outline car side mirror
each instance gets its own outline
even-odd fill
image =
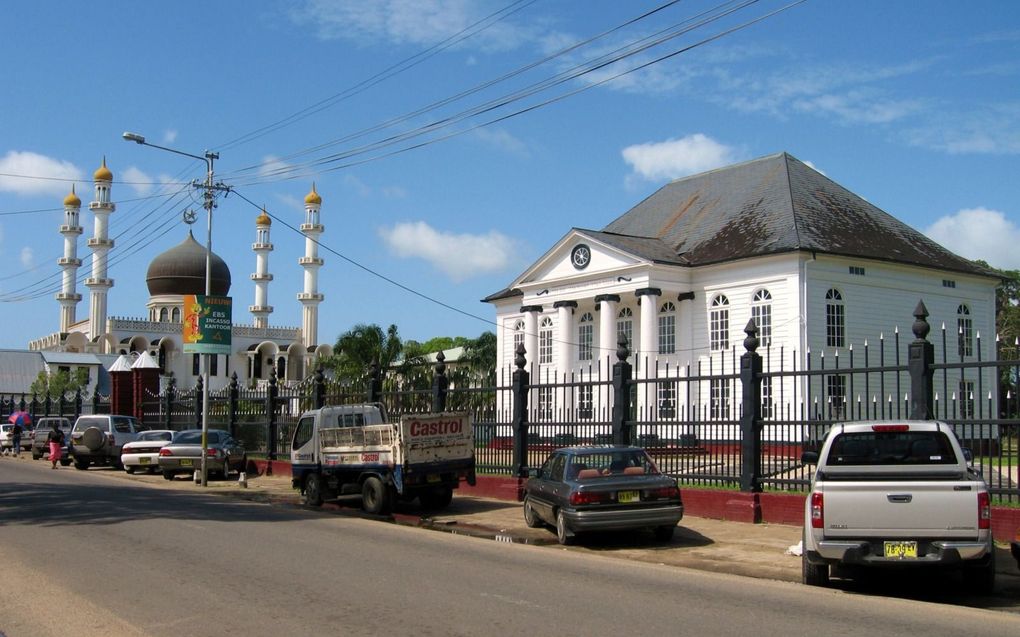
[[[819,456],[818,452],[810,451],[804,451],[801,456],[801,462],[804,464],[818,464]]]
[[[971,449],[966,447],[962,449],[963,454],[966,464],[970,465],[973,464],[974,457]]]
[[[539,475],[539,469],[537,468],[529,468],[527,471],[527,477],[530,478],[537,478]]]

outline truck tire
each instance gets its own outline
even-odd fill
[[[314,473],[306,476],[303,493],[303,501],[306,506],[320,507],[323,503],[322,490],[322,480],[319,474]]]
[[[362,507],[365,512],[380,515],[385,515],[390,513],[392,506],[392,495],[390,491],[377,476],[371,476],[365,479],[362,489]]]
[[[992,551],[989,556],[986,564],[979,566],[964,566],[963,571],[963,575],[964,583],[969,590],[981,595],[990,595],[994,593],[995,575],[995,550],[993,545]]]
[[[807,543],[802,540],[802,583],[811,586],[827,587],[830,583],[829,576],[829,566],[826,564],[816,565],[809,562],[807,555]]]
[[[75,459],[74,462],[75,468],[79,470],[87,470],[90,464],[89,460],[85,459],[83,460],[79,459]]]
[[[451,487],[445,487],[436,487],[423,492],[419,494],[420,503],[422,508],[428,510],[439,510],[447,508],[452,501],[453,491]]]

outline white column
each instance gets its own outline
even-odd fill
[[[657,320],[659,299],[661,295],[661,290],[657,288],[644,288],[636,291],[639,301],[639,312],[640,330],[639,339],[640,343],[635,361],[638,368],[646,376],[645,368],[654,366],[658,350],[658,324]]]
[[[536,305],[534,306],[521,306],[521,312],[524,313],[525,327],[525,335],[524,344],[526,352],[525,357],[527,364],[524,369],[538,375],[538,317],[542,311],[542,306]]]
[[[555,345],[555,367],[560,374],[569,374],[573,366],[575,349],[573,345],[575,340],[572,336],[573,321],[572,315],[577,306],[576,301],[561,301],[553,304],[557,311],[557,341]]]
[[[616,326],[617,307],[621,296],[614,294],[603,294],[595,297],[595,301],[599,308],[599,323],[598,358],[600,364],[607,360],[610,371],[617,359],[615,354],[618,340]]]

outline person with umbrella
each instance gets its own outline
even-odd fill
[[[24,411],[18,411],[11,414],[8,420],[13,426],[11,433],[11,439],[13,446],[13,455],[20,458],[21,444],[21,440],[23,429],[31,423],[31,415]]]

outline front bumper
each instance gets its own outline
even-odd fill
[[[627,530],[663,526],[675,526],[683,518],[683,504],[648,507],[636,507],[628,509],[593,510],[584,510],[562,509],[569,529],[576,532]]]
[[[806,553],[809,562],[816,564],[833,564],[906,567],[932,565],[951,565],[972,561],[982,560],[991,554],[992,546],[990,542],[974,541],[918,540],[918,558],[886,558],[883,554],[883,540],[830,540],[818,542],[814,550],[808,549]]]

